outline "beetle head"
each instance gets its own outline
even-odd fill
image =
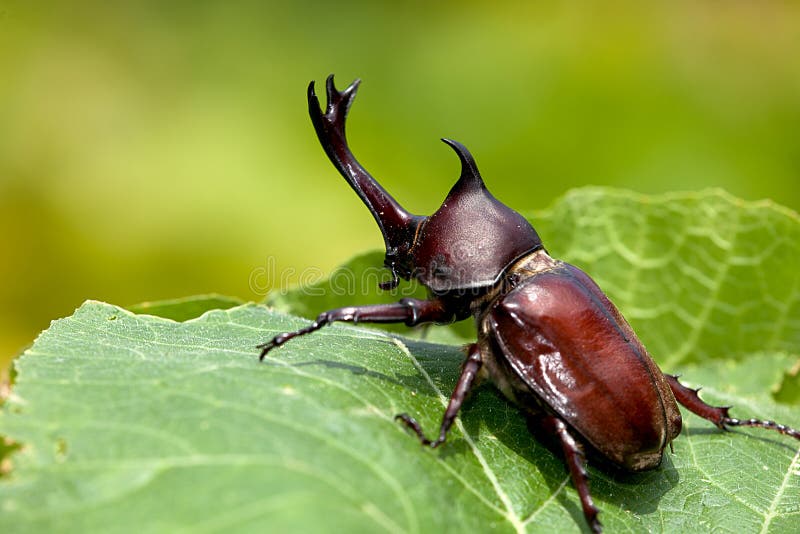
[[[393,271],[392,281],[380,285],[384,289],[396,287],[399,277],[406,279],[414,277],[434,292],[439,294],[475,291],[495,284],[510,265],[524,254],[542,247],[539,237],[526,219],[494,198],[487,190],[469,151],[462,144],[446,139],[442,140],[455,150],[461,161],[461,175],[440,208],[430,218],[413,215],[406,210],[363,168],[350,151],[345,135],[345,120],[359,83],[358,79],[340,93],[334,86],[332,75],[326,82],[327,106],[323,114],[311,81],[308,91],[309,112],[320,141],[330,159],[369,209],[379,226],[386,245],[385,266]]]
[[[453,140],[443,139],[445,143],[453,148],[461,160],[461,175],[450,191],[439,210],[423,221],[416,237],[412,251],[417,279],[436,293],[445,293],[474,290],[495,284],[510,265],[525,254],[543,247],[539,237],[528,221],[517,212],[500,202],[488,191],[471,154],[463,145]]]

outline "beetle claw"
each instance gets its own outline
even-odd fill
[[[405,413],[402,413],[395,416],[394,419],[401,422],[415,433],[423,446],[429,446],[432,448],[436,448],[443,440],[438,440],[432,441],[426,437],[419,423],[411,416]]]
[[[272,341],[258,345],[255,347],[262,350],[259,357],[259,361],[263,361],[269,351],[273,349],[276,345]]]
[[[321,313],[317,319],[308,326],[292,332],[285,332],[275,336],[269,341],[259,345],[256,348],[262,349],[259,357],[259,361],[263,361],[267,353],[276,348],[284,344],[293,338],[311,333],[319,329],[328,324],[330,320],[327,313]]]

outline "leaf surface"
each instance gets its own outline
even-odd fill
[[[526,532],[585,532],[578,499],[560,458],[532,437],[522,416],[489,385],[480,388],[464,408],[445,445],[436,451],[423,448],[392,417],[403,411],[416,416],[429,434],[435,433],[464,355],[457,346],[431,343],[373,329],[338,324],[287,344],[259,364],[255,346],[277,333],[304,326],[308,322],[256,304],[211,311],[186,322],[133,313],[108,304],[88,301],[69,318],[55,321],[16,363],[16,383],[0,414],[0,432],[22,446],[5,458],[0,480],[0,532],[211,532],[215,531],[416,532],[465,531]],[[682,371],[684,383],[704,387],[702,397],[712,403],[734,405],[734,416],[769,418],[800,427],[800,410],[791,396],[776,404],[771,394],[788,391],[798,352],[797,269],[781,268],[781,261],[797,262],[797,216],[768,204],[745,204],[718,193],[656,199],[594,189],[573,194],[534,220],[551,253],[582,266],[606,288],[667,371]],[[607,532],[677,531],[796,532],[800,530],[800,448],[795,440],[755,428],[724,432],[684,411],[684,431],[658,470],[631,475],[590,464],[591,487]],[[707,288],[693,269],[719,255],[731,266]],[[318,312],[300,294],[285,295],[281,308],[313,315]],[[324,303],[326,307],[340,305],[337,295]],[[749,327],[744,310],[755,310]],[[700,333],[685,349],[698,324]],[[749,283],[770,291],[753,291]],[[729,336],[714,335],[728,327]]]

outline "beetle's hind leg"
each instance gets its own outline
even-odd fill
[[[450,399],[442,419],[438,439],[432,440],[426,437],[419,423],[412,417],[405,413],[397,415],[395,419],[401,421],[409,428],[415,432],[422,444],[433,448],[437,447],[445,441],[447,432],[453,424],[464,401],[473,387],[483,362],[478,344],[473,344],[468,347],[468,355],[463,365],[461,373]]]
[[[714,407],[701,400],[698,395],[699,389],[692,389],[681,384],[675,376],[664,374],[677,401],[695,414],[712,422],[720,429],[727,430],[731,427],[738,426],[759,427],[774,430],[780,433],[800,440],[800,431],[772,421],[755,419],[740,420],[729,416],[729,406]]]
[[[602,533],[602,526],[598,518],[599,511],[593,502],[588,483],[588,476],[585,466],[586,461],[584,452],[569,432],[566,424],[560,419],[554,416],[548,416],[538,419],[538,423],[543,430],[558,438],[574,485],[578,492],[585,518],[593,533]]]

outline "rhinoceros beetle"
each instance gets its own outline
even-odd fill
[[[311,120],[326,154],[371,212],[382,232],[386,250],[384,265],[393,273],[390,281],[380,285],[384,290],[398,286],[398,278],[417,280],[430,291],[428,300],[405,298],[396,303],[340,308],[321,313],[309,327],[281,334],[259,346],[262,360],[268,352],[296,337],[308,334],[336,321],[384,323],[445,323],[475,317],[478,331],[477,342],[466,346],[466,358],[435,439],[426,437],[417,421],[406,413],[395,417],[416,434],[423,445],[435,447],[443,443],[467,395],[481,378],[488,378],[507,397],[559,443],[581,502],[585,519],[593,532],[602,532],[597,510],[590,495],[584,457],[588,451],[616,467],[635,472],[658,467],[666,447],[682,431],[678,403],[724,430],[736,426],[765,427],[800,440],[799,431],[771,421],[754,419],[742,420],[728,416],[729,407],[714,407],[703,402],[695,391],[660,370],[620,312],[591,278],[577,267],[549,256],[535,230],[525,218],[496,199],[487,189],[470,152],[459,142],[443,139],[460,158],[461,174],[437,212],[428,217],[410,214],[362,167],[350,151],[345,134],[345,120],[360,80],[338,92],[330,75],[327,80],[327,107],[323,114],[312,81],[307,94]]]

